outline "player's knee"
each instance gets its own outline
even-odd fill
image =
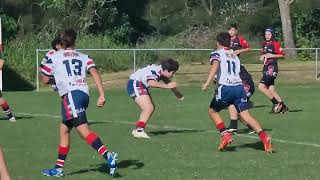
[[[261,92],[262,91],[266,90],[266,86],[264,84],[260,83],[259,82],[258,88]]]
[[[209,116],[210,114],[214,114],[217,113],[214,109],[210,108],[209,107],[208,112]]]
[[[147,107],[146,110],[147,112],[152,113],[154,111],[155,107],[152,105],[151,105]]]

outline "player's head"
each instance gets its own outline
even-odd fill
[[[75,47],[75,43],[77,36],[76,32],[74,32],[76,31],[72,29],[68,29],[66,30],[62,33],[61,34],[60,36],[62,45],[64,49],[69,48],[73,48]]]
[[[269,27],[265,29],[265,38],[267,41],[272,40],[274,35],[274,31],[273,28]]]
[[[56,51],[60,50],[62,47],[60,36],[61,35],[57,36],[53,39],[51,43],[52,49],[54,49]]]
[[[161,75],[165,77],[169,78],[173,77],[174,73],[179,69],[179,63],[176,61],[170,58],[166,59],[165,59],[161,61],[161,64],[160,62],[163,71],[162,71]]]
[[[228,31],[231,37],[235,37],[233,36],[237,35],[237,25],[236,24],[232,24],[228,27]]]
[[[231,37],[229,33],[226,32],[222,32],[220,33],[216,36],[217,44],[218,48],[225,47],[230,47]]]

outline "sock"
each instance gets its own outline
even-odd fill
[[[142,130],[143,132],[146,126],[146,123],[141,121],[139,121],[136,123],[136,127],[137,131],[141,132]]]
[[[4,103],[0,105],[1,107],[5,112],[8,117],[8,118],[12,118],[13,116],[10,108],[8,103],[7,102],[6,100]]]
[[[217,128],[219,132],[222,136],[227,133],[227,131],[223,122],[222,122],[218,124],[217,123],[216,128]]]
[[[69,147],[65,147],[59,146],[58,151],[58,158],[56,162],[55,168],[62,168],[64,167],[64,163],[66,158],[69,151]]]
[[[103,144],[100,139],[95,133],[91,132],[91,134],[90,132],[86,138],[85,138],[87,143],[93,147],[99,154],[107,160],[108,160],[107,154],[108,150]]]
[[[230,120],[230,124],[229,128],[236,129],[237,129],[237,124],[238,120],[234,119],[230,119],[231,121]]]
[[[278,100],[273,97],[273,98],[269,100],[273,103],[273,105],[280,103],[278,101]]]
[[[262,130],[262,132],[261,130],[258,134],[262,142],[266,142],[266,141],[268,137],[267,133],[266,132]]]

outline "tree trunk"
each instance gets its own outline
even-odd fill
[[[280,11],[282,25],[282,29],[284,41],[285,48],[294,48],[296,47],[293,39],[292,28],[290,13],[290,4],[294,1],[292,0],[278,0],[279,7]],[[286,50],[287,57],[292,58],[297,58],[297,54],[296,50]]]

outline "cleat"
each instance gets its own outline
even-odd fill
[[[274,104],[272,111],[273,114],[277,114],[280,113],[280,112],[282,105],[283,104],[279,103],[275,105]]]
[[[281,101],[281,105],[282,105],[280,109],[280,113],[284,114],[288,112],[289,112],[289,110],[287,106],[282,102]]]
[[[234,128],[229,128],[228,127],[227,132],[234,134],[238,134],[238,129]]]
[[[118,154],[115,152],[107,152],[108,154],[107,153],[108,158],[107,161],[107,165],[109,168],[109,175],[112,177],[114,177],[117,167],[116,166],[116,162],[118,159]]]
[[[263,142],[265,152],[272,153],[273,152],[272,147],[271,137],[268,137],[265,142]]]
[[[135,129],[132,131],[132,135],[137,138],[143,138],[147,139],[152,138],[148,136],[147,133],[146,134],[143,130],[141,131],[137,131],[139,130]]]
[[[233,141],[233,139],[232,135],[228,132],[226,132],[221,138],[221,142],[218,148],[220,151],[223,151],[227,146],[229,144]]]
[[[8,119],[10,122],[16,122],[16,121],[15,117],[12,117]]]
[[[53,168],[51,169],[47,169],[42,171],[41,173],[46,176],[49,176],[60,177],[64,176],[63,171],[63,169],[61,168]]]

